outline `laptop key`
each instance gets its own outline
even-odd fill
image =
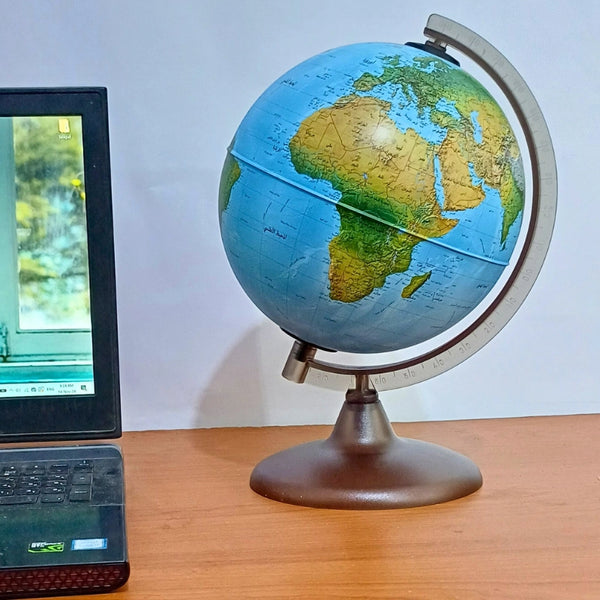
[[[63,487],[63,488],[67,486],[67,484],[66,480],[57,480],[51,479],[53,480],[45,480],[42,485],[44,488],[51,487]]]
[[[92,481],[92,474],[88,472],[83,472],[79,473],[74,473],[72,480],[72,485],[90,485]]]
[[[32,464],[30,465],[26,465],[23,470],[25,474],[30,475],[41,475],[45,474],[45,468],[43,464]]]
[[[64,493],[66,490],[66,486],[62,485],[58,485],[60,486],[44,486],[41,491],[42,494],[57,494]]]
[[[73,486],[69,493],[69,502],[89,502],[91,499],[91,488],[88,486]]]
[[[92,461],[88,460],[82,460],[75,464],[74,466],[74,470],[77,471],[84,471],[88,472],[93,470],[93,465]]]
[[[42,494],[40,497],[42,503],[60,503],[64,502],[65,498],[65,494]]]
[[[39,494],[40,490],[38,487],[19,487],[14,489],[14,495],[35,495]]]
[[[52,464],[49,468],[49,473],[54,474],[63,474],[68,473],[69,469],[69,465],[65,463],[55,463],[57,464]]]

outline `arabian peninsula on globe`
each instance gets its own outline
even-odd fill
[[[521,225],[524,200],[524,175],[520,152],[509,122],[490,94],[470,75],[451,62],[416,47],[385,43],[362,43],[331,50],[301,63],[273,83],[251,108],[235,134],[222,172],[219,201],[221,233],[228,260],[243,289],[262,312],[293,336],[316,346],[349,352],[374,353],[406,348],[433,338],[456,324],[479,304],[502,274],[514,249]]]

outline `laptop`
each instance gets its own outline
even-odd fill
[[[0,599],[111,591],[123,585],[129,576],[124,507],[123,461],[120,449],[115,444],[93,441],[121,436],[115,281],[109,153],[107,94],[105,88],[0,89],[0,443],[0,555]]]

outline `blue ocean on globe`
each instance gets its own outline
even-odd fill
[[[521,156],[515,136],[502,110],[483,86],[458,66],[415,46],[384,43],[361,43],[334,49],[299,64],[274,82],[253,105],[238,128],[228,152],[221,179],[219,206],[222,241],[230,264],[244,291],[263,313],[296,338],[324,348],[359,353],[384,352],[411,347],[443,333],[470,313],[488,294],[509,262],[521,227],[524,198],[524,177]]]

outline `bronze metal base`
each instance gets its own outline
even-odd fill
[[[429,442],[397,437],[374,390],[350,390],[332,433],[328,439],[303,444],[280,452],[261,461],[252,472],[250,486],[257,493],[268,498],[286,503],[319,508],[354,509],[380,509],[422,506],[444,502],[471,494],[482,486],[482,478],[479,469],[469,458],[448,449]]]

